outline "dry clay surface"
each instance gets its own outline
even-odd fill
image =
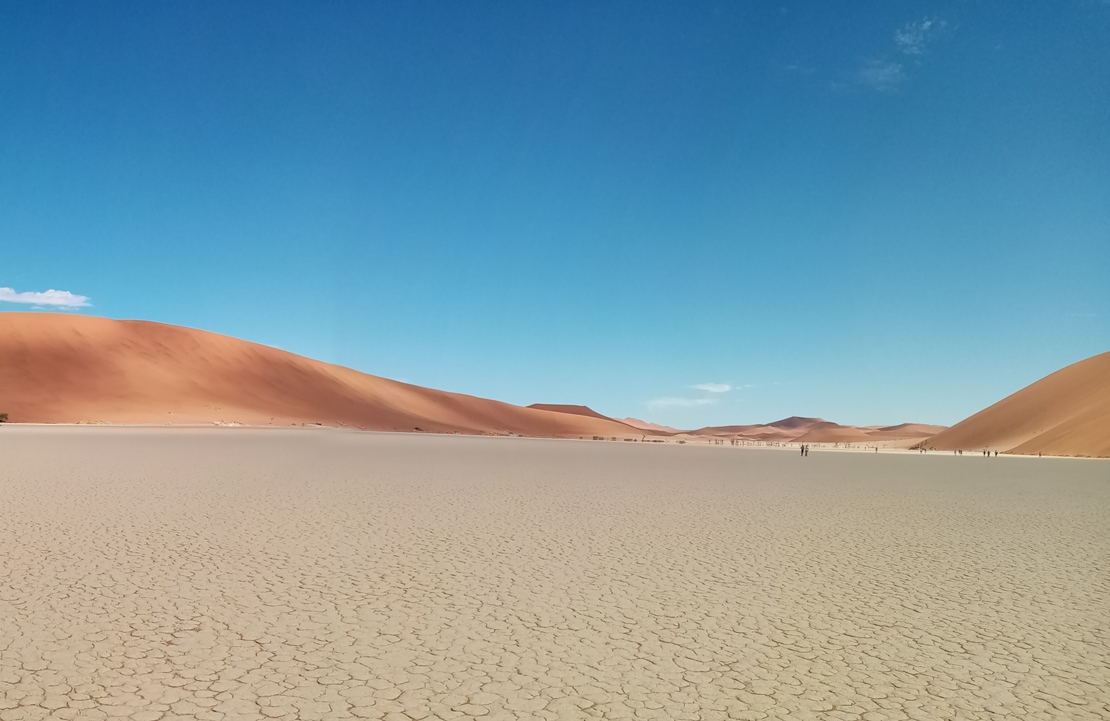
[[[47,428],[0,427],[0,721],[58,718],[205,719],[605,719],[1105,719],[1110,717],[1110,468],[1105,461],[821,453],[593,442],[371,434],[308,430]]]

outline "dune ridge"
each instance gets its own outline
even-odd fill
[[[348,426],[371,430],[510,434],[553,437],[641,436],[644,432],[612,420],[531,408],[397,382],[220,334],[159,323],[46,313],[0,312],[0,412],[7,412],[12,422],[60,423],[306,425]]]

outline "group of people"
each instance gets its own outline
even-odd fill
[[[804,457],[808,456],[809,450],[809,444],[804,444],[800,446],[800,455]]]

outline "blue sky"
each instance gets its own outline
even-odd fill
[[[73,312],[174,323],[230,334],[387,377],[514,402],[586,403],[605,413],[691,427],[814,414],[844,423],[954,422],[1066,364],[1110,349],[1110,3],[1088,0],[1016,4],[1004,2],[638,2],[300,2],[45,2],[0,4],[0,288],[0,310],[61,309],[68,298],[20,295],[56,290],[89,299]]]

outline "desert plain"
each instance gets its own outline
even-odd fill
[[[291,429],[55,427],[7,426],[0,433],[0,721],[124,717],[140,721],[252,719],[751,719],[1106,719],[1110,714],[1110,477],[1105,460],[814,452],[625,443]]]

